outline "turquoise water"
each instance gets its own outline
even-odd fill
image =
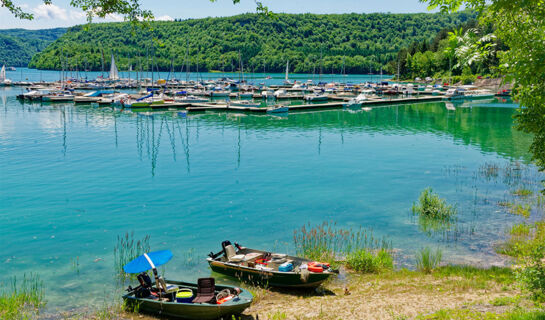
[[[532,138],[511,128],[515,105],[507,101],[495,99],[455,104],[456,111],[448,111],[442,102],[383,107],[355,113],[342,110],[291,113],[286,117],[229,113],[205,113],[183,116],[175,112],[144,114],[114,112],[109,108],[63,104],[21,103],[14,98],[20,88],[0,88],[0,250],[1,280],[35,271],[44,281],[50,310],[62,310],[100,303],[115,287],[113,250],[118,236],[133,231],[138,239],[150,234],[152,250],[171,249],[175,257],[164,269],[171,278],[190,280],[210,274],[204,259],[208,252],[219,250],[221,240],[229,239],[248,246],[293,253],[293,232],[305,224],[334,221],[343,227],[369,227],[379,236],[387,236],[397,250],[397,260],[400,266],[412,266],[414,251],[424,246],[441,247],[448,262],[484,265],[501,264],[503,260],[492,252],[494,243],[503,239],[506,227],[520,220],[499,208],[496,202],[511,198],[510,191],[521,184],[535,190],[541,177],[529,162],[528,147]],[[428,185],[459,208],[457,231],[446,234],[426,234],[410,214],[411,205]],[[498,176],[482,174],[490,163],[500,167]],[[520,165],[517,178],[504,174],[504,168]]]
[[[175,78],[181,80],[202,80],[217,79],[221,77],[229,77],[236,80],[240,79],[240,73],[225,72],[213,73],[202,72],[200,73],[193,72],[188,74],[184,72],[175,72],[171,73],[167,72],[143,72],[138,75],[134,72],[120,71],[120,77],[134,79],[136,78],[171,79]],[[291,81],[305,82],[312,79],[316,83],[321,81],[326,82],[335,82],[358,83],[369,81],[373,82],[391,79],[391,75],[350,75],[328,74],[321,75],[303,74],[288,74]],[[5,76],[13,81],[30,81],[34,82],[43,81],[59,81],[63,78],[61,71],[52,71],[23,68],[19,68],[15,71],[7,71]],[[250,83],[258,84],[263,83],[269,85],[282,84],[285,79],[285,74],[275,73],[248,73],[244,75],[244,79]],[[93,80],[100,76],[108,77],[108,72],[78,72],[74,71],[65,71],[65,78],[75,78]],[[271,80],[266,78],[271,76]]]

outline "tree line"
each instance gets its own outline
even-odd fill
[[[269,18],[259,14],[244,14],[231,17],[197,19],[178,21],[152,22],[149,28],[139,28],[129,23],[106,23],[72,27],[60,38],[51,44],[42,52],[34,56],[29,66],[44,69],[109,70],[110,54],[114,55],[120,69],[174,71],[178,72],[187,70],[196,71],[238,71],[242,68],[248,72],[283,72],[289,59],[290,72],[311,73],[378,73],[392,60],[396,59],[400,49],[414,42],[430,41],[443,28],[452,28],[475,17],[473,12],[462,12],[449,15],[433,14],[275,14],[275,18]]]

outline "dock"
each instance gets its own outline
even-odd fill
[[[187,112],[219,111],[232,111],[256,113],[266,113],[268,108],[260,107],[254,107],[232,106],[225,104],[199,103],[193,103],[191,104],[186,104],[183,106]],[[444,100],[441,96],[425,96],[421,97],[411,97],[388,99],[382,99],[370,100],[362,102],[362,106],[367,107],[373,107],[394,105],[412,103],[431,102]],[[333,102],[309,104],[299,104],[286,106],[290,111],[305,110],[309,110],[330,109],[343,108],[345,101],[336,101],[338,102]],[[162,105],[154,105],[153,108],[172,108],[182,104],[164,104]]]

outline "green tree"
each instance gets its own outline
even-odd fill
[[[540,0],[420,0],[429,3],[430,8],[439,8],[444,12],[450,12],[457,11],[463,4],[480,12],[480,18],[483,23],[493,23],[496,29],[495,33],[510,49],[501,55],[501,67],[504,74],[508,75],[508,80],[514,79],[516,96],[520,104],[519,112],[516,117],[517,127],[521,130],[534,135],[531,151],[536,162],[541,168],[545,170],[545,62],[545,10],[545,1]]]

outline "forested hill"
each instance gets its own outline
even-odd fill
[[[124,23],[92,24],[89,29],[82,26],[72,27],[60,38],[32,59],[30,66],[45,69],[60,69],[62,60],[67,69],[101,69],[104,54],[105,70],[109,68],[110,53],[114,53],[119,69],[126,70],[130,64],[134,70],[149,70],[153,64],[154,69],[170,70],[172,62],[176,71],[180,71],[188,58],[191,71],[230,70],[239,70],[239,52],[245,70],[259,72],[279,72],[284,70],[288,59],[291,72],[307,72],[340,73],[344,71],[348,73],[358,73],[379,72],[380,68],[395,58],[399,49],[417,41],[431,40],[441,29],[456,26],[474,17],[472,12],[462,12],[450,15],[436,14],[334,14],[328,15],[306,14],[278,14],[276,20],[255,14],[247,14],[221,18],[210,18],[168,22],[154,22],[151,29],[143,29]]]
[[[34,30],[16,29],[10,29],[0,30],[0,64],[5,64],[8,66],[27,66],[33,56],[47,47],[52,42],[66,32],[66,28],[57,28],[53,29]]]

